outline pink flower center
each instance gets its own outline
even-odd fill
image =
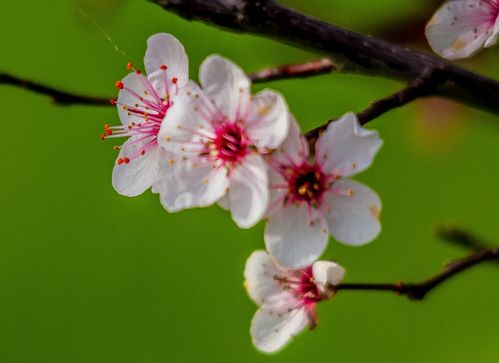
[[[326,299],[327,297],[321,294],[313,278],[312,266],[303,269],[289,272],[291,275],[286,277],[274,276],[274,279],[280,284],[282,289],[288,291],[296,297],[299,302],[299,306],[305,306],[310,309],[313,309],[316,303]]]
[[[176,78],[169,79],[167,75],[167,65],[161,65],[160,68],[163,73],[163,81],[166,94],[160,95],[148,78],[141,75],[141,71],[133,69],[133,65],[130,62],[127,66],[129,70],[134,70],[142,85],[141,90],[131,88],[120,81],[116,82],[116,86],[120,91],[128,94],[128,103],[117,102],[116,100],[111,100],[111,104],[116,105],[126,112],[129,117],[135,117],[138,122],[132,122],[128,124],[115,126],[104,125],[104,132],[100,139],[120,137],[129,137],[136,136],[134,141],[127,143],[127,146],[132,146],[134,150],[131,154],[117,160],[118,164],[127,163],[157,147],[157,137],[162,123],[171,104],[171,97],[169,90],[173,90],[176,94],[178,91]],[[116,150],[121,148],[121,146],[114,146]],[[133,147],[133,144],[137,144],[137,147]]]
[[[211,157],[225,166],[232,167],[238,164],[249,152],[250,141],[247,136],[245,130],[236,123],[227,121],[215,126],[215,137],[209,142],[208,147],[211,151],[210,153]]]
[[[499,1],[497,0],[491,0],[490,4],[492,8],[491,17],[491,22],[494,26],[497,20],[498,22],[499,12]]]
[[[487,1],[491,7],[494,11],[496,15],[496,17],[499,12],[499,1],[497,0],[489,0]]]
[[[288,167],[283,174],[288,184],[288,198],[286,202],[290,204],[297,202],[304,202],[312,206],[318,206],[322,203],[324,192],[328,189],[327,177],[317,163],[310,164],[305,160],[301,165]]]
[[[474,22],[477,22],[484,25],[491,31],[495,24],[499,15],[499,0],[482,0],[478,5],[481,11],[474,11],[469,19]],[[458,18],[454,16],[454,22],[450,25],[454,25]],[[475,29],[475,33],[479,30]],[[470,7],[474,7],[471,4]]]
[[[306,306],[310,306],[324,299],[320,293],[313,279],[312,267],[308,267],[302,271],[302,273],[299,285],[297,287],[296,291],[298,295]]]

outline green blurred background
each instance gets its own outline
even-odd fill
[[[499,358],[498,266],[481,266],[450,281],[419,303],[386,293],[341,292],[335,299],[319,306],[320,325],[314,332],[305,332],[277,356],[265,356],[253,349],[249,335],[249,322],[256,308],[244,292],[242,274],[245,260],[254,249],[263,248],[263,224],[249,230],[239,230],[227,214],[217,207],[167,214],[151,192],[132,199],[117,195],[111,187],[111,172],[116,156],[112,141],[100,141],[103,123],[119,123],[113,107],[54,106],[47,97],[1,85],[2,124],[0,198],[0,362],[374,362],[497,362]],[[331,241],[326,256],[335,258],[348,269],[346,281],[418,281],[439,270],[443,262],[467,252],[439,241],[434,235],[435,226],[450,222],[466,227],[499,244],[499,172],[498,168],[499,138],[498,117],[441,101],[420,101],[384,115],[369,126],[379,129],[385,143],[372,168],[357,178],[377,190],[383,201],[383,232],[377,240],[363,248],[350,248]],[[0,70],[85,94],[114,96],[114,82],[125,75],[128,60],[141,65],[147,36],[157,32],[171,32],[181,40],[188,51],[193,79],[203,58],[217,51],[251,71],[276,64],[304,61],[318,56],[262,38],[230,33],[198,23],[189,23],[146,1],[136,0],[55,0],[2,1],[0,28]],[[306,80],[280,81],[268,85],[284,93],[293,112],[305,130],[346,112],[362,110],[373,98],[385,96],[401,87],[397,82],[360,76],[333,74]],[[291,0],[284,3],[359,32],[391,35],[396,42],[424,47],[412,19],[430,16],[436,1],[408,0],[321,0],[307,1]],[[498,79],[498,50],[486,50],[464,66]],[[116,50],[98,27],[102,28],[126,55]]]

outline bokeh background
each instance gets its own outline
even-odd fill
[[[250,230],[239,230],[227,214],[217,207],[167,214],[151,192],[132,199],[117,195],[111,187],[111,172],[116,156],[112,141],[100,141],[103,123],[119,123],[113,107],[54,106],[48,97],[1,85],[0,272],[0,362],[467,362],[498,362],[499,336],[499,269],[496,264],[480,266],[450,281],[419,303],[387,293],[341,292],[335,299],[318,307],[320,325],[315,331],[302,334],[278,356],[260,355],[250,343],[249,322],[256,308],[248,298],[242,284],[244,262],[254,249],[263,248],[263,223]],[[346,282],[418,281],[439,270],[444,262],[467,252],[436,239],[434,228],[450,222],[467,228],[499,244],[499,164],[499,117],[439,100],[419,101],[383,116],[368,125],[379,130],[385,143],[372,168],[357,178],[377,190],[383,201],[383,232],[377,240],[363,248],[351,248],[332,241],[325,256],[335,258],[348,269]],[[64,0],[40,1],[2,1],[0,17],[0,70],[88,95],[115,96],[114,82],[125,75],[127,61],[141,66],[147,36],[157,32],[171,32],[183,42],[189,55],[192,78],[197,78],[197,68],[205,56],[216,52],[233,59],[248,71],[279,64],[315,59],[318,55],[258,37],[229,33],[203,24],[187,22],[144,0]],[[291,0],[282,2],[348,28],[426,50],[421,28],[439,1],[400,0]],[[347,111],[360,111],[374,99],[394,92],[402,86],[390,80],[351,75],[333,74],[306,80],[278,81],[267,85],[283,93],[304,131]],[[486,50],[463,66],[498,79],[498,50]]]

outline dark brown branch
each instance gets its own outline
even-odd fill
[[[40,83],[29,80],[18,78],[5,73],[0,73],[0,84],[4,84],[23,88],[36,93],[50,96],[56,104],[65,106],[74,105],[88,105],[101,106],[110,105],[110,98],[105,98],[81,95],[70,92],[62,91],[53,87],[47,86]]]
[[[335,291],[346,290],[369,291],[385,291],[394,292],[400,295],[404,295],[413,300],[422,300],[431,291],[456,275],[482,263],[493,261],[499,262],[499,247],[490,248],[480,249],[463,258],[452,261],[446,264],[443,270],[434,276],[419,283],[365,283],[345,283],[332,287]],[[461,240],[467,241],[463,245],[473,248],[486,245],[465,231],[455,229],[446,231],[444,237],[447,239],[462,245]]]
[[[264,69],[248,75],[253,83],[265,82],[273,80],[277,80],[295,78],[302,78],[325,74],[338,69],[338,68],[329,58],[324,58],[317,60],[299,64],[290,64]]]
[[[415,78],[409,85],[400,91],[392,95],[382,99],[376,100],[368,106],[369,107],[357,114],[360,125],[364,125],[368,122],[380,116],[390,110],[401,107],[414,100],[422,97],[427,96],[436,81],[430,74]]]
[[[258,34],[269,37],[304,48],[315,50],[334,58],[343,71],[383,77],[409,82],[421,76],[424,72],[431,70],[434,77],[438,78],[439,82],[435,82],[428,94],[440,96],[499,114],[499,83],[463,69],[439,58],[394,45],[381,40],[355,33],[303,14],[279,4],[273,0],[149,0],[188,19],[200,20],[234,30]]]

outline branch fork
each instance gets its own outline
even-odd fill
[[[441,272],[419,283],[405,283],[401,282],[391,283],[344,283],[334,287],[336,291],[346,290],[367,291],[385,291],[397,293],[397,295],[406,296],[411,300],[423,300],[429,292],[438,287],[446,281],[475,266],[488,262],[499,262],[499,246],[487,248],[485,243],[462,229],[450,228],[439,230],[439,234],[441,238],[457,245],[472,249],[474,252],[462,258],[454,260],[446,264]]]

